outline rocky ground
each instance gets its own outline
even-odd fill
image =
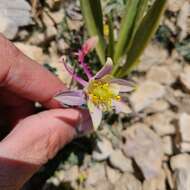
[[[142,63],[130,76],[137,84],[137,89],[129,96],[129,100],[133,108],[128,116],[122,114],[118,116],[114,115],[106,116],[100,131],[90,136],[81,138],[74,141],[60,152],[55,159],[51,161],[38,172],[31,180],[24,189],[55,190],[63,189],[70,190],[172,190],[190,190],[190,90],[190,2],[187,0],[169,0],[167,11],[160,27],[151,43],[150,43],[141,59]],[[5,33],[9,39],[13,40],[16,46],[29,56],[45,66],[53,72],[70,86],[71,80],[65,71],[62,65],[58,64],[58,59],[62,53],[70,57],[72,51],[79,47],[84,38],[81,35],[87,36],[85,30],[77,1],[66,1],[60,6],[61,2],[52,0],[42,1],[41,5],[32,0],[31,5],[23,4],[24,0],[16,0],[23,5],[25,20],[18,20],[13,24],[10,20],[11,16],[7,17],[7,15],[0,16],[0,31]],[[115,9],[121,9],[120,1],[114,1],[108,0]],[[105,1],[105,10],[109,10]],[[24,27],[21,25],[29,25]],[[33,16],[30,13],[32,10]]]

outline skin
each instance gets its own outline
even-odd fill
[[[50,159],[54,157],[58,150],[73,139],[76,134],[75,129],[81,122],[82,118],[82,114],[79,110],[71,109],[61,109],[56,101],[52,97],[61,90],[66,89],[62,82],[55,77],[48,71],[34,61],[30,59],[18,50],[13,44],[0,34],[0,133],[4,130],[2,126],[5,122],[9,124],[10,128],[5,130],[11,131],[0,143],[0,190],[15,190],[20,189],[27,180],[44,164]],[[39,102],[48,109],[35,115],[34,102]]]

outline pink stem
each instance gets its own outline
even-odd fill
[[[83,86],[85,87],[88,83],[88,82],[84,80],[76,74],[75,73],[73,70],[74,69],[69,68],[69,67],[65,62],[63,57],[62,59],[61,57],[60,62],[64,64],[65,68],[70,75],[72,75],[73,79],[79,83]]]
[[[88,66],[88,65],[84,63],[84,59],[85,55],[83,52],[83,51],[80,50],[78,53],[78,58],[79,62],[81,65],[84,71],[88,78],[89,79],[93,78],[92,77],[92,73],[91,75],[92,72]]]

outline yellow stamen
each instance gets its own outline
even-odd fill
[[[107,110],[109,110],[112,106],[112,100],[120,100],[120,97],[117,92],[117,95],[116,93],[108,82],[103,81],[99,80],[94,80],[90,82],[87,92],[90,98],[94,104],[106,111]]]

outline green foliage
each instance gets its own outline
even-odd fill
[[[112,58],[113,60],[114,50],[114,42],[115,44],[114,39],[114,32],[113,19],[111,15],[108,16],[108,20],[109,34],[109,39],[108,52],[108,56]]]
[[[139,27],[138,28],[133,40],[132,44],[128,52],[127,53],[127,60],[122,69],[122,70],[119,71],[118,75],[120,76],[124,76],[130,72],[139,62],[139,59],[140,57],[147,45],[157,28],[158,27],[160,18],[164,10],[165,4],[166,4],[166,0],[156,0],[155,2],[144,17]]]
[[[182,43],[177,43],[176,46],[177,51],[188,61],[190,62],[190,39],[188,39],[181,42]]]
[[[90,0],[80,0],[80,2],[81,8],[86,25],[88,32],[90,36],[97,36],[99,37],[99,41],[96,50],[98,55],[101,63],[104,64],[105,62],[105,43],[104,39],[102,35],[103,25],[102,16],[101,5],[100,0],[94,0],[96,1]],[[93,5],[94,1],[96,6]]]
[[[139,59],[140,57],[157,28],[159,24],[160,19],[163,13],[167,0],[156,0],[153,2],[149,0],[131,0],[123,1],[123,6],[125,6],[125,10],[123,15],[121,17],[121,24],[120,24],[118,37],[115,42],[114,35],[114,22],[112,12],[108,15],[108,26],[109,30],[108,43],[106,44],[104,39],[102,30],[103,26],[103,16],[100,0],[80,0],[83,15],[89,35],[93,36],[97,35],[99,38],[99,43],[97,47],[97,53],[101,62],[104,63],[106,55],[114,59],[114,69],[113,74],[119,77],[123,77],[127,75],[136,65],[140,63]],[[123,63],[125,57],[124,65],[120,67],[121,63]],[[148,3],[151,2],[151,5]]]
[[[128,0],[127,4],[126,5],[125,15],[124,15],[122,20],[121,22],[120,31],[117,43],[116,44],[114,58],[114,63],[117,63],[122,56],[123,56],[124,52],[126,52],[127,45],[129,44],[129,41],[132,34],[132,32],[135,22],[136,14],[137,16],[138,5],[140,1],[141,0]]]

